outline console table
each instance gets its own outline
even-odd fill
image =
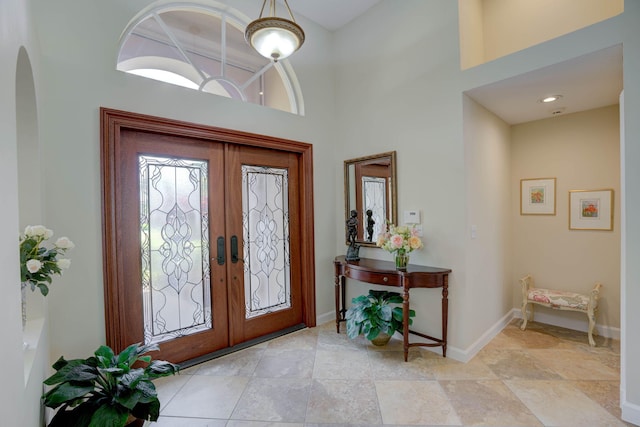
[[[442,347],[443,357],[446,357],[447,341],[448,297],[448,275],[452,270],[443,268],[429,267],[409,264],[406,270],[396,270],[394,262],[363,258],[357,261],[347,261],[344,256],[339,256],[334,259],[335,278],[336,331],[340,333],[340,322],[346,321],[345,317],[346,311],[346,277],[359,281],[379,285],[398,287],[403,288],[403,339],[404,357],[405,363],[408,359],[408,351],[411,346]],[[410,288],[442,288],[442,338],[432,337],[409,329]],[[430,343],[419,342],[409,343],[409,333],[422,337],[431,341]]]

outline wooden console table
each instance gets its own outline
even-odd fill
[[[403,336],[404,360],[408,361],[408,351],[411,346],[442,347],[443,357],[446,357],[447,341],[448,297],[448,275],[452,270],[440,268],[422,266],[410,264],[406,270],[396,270],[394,262],[385,261],[363,258],[357,261],[347,261],[344,256],[339,256],[334,259],[335,275],[335,292],[336,326],[337,332],[340,333],[340,322],[346,321],[345,317],[346,311],[346,278],[378,285],[390,286],[403,288]],[[409,329],[410,288],[442,288],[442,339],[435,338]],[[409,343],[409,333],[428,339],[431,343]]]

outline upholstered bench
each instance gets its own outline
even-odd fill
[[[598,306],[599,292],[602,284],[596,282],[589,295],[550,289],[531,287],[532,277],[528,275],[520,279],[522,290],[522,296],[523,300],[521,310],[522,312],[523,322],[520,329],[525,330],[528,321],[527,310],[527,305],[531,304],[531,319],[533,322],[533,308],[535,303],[547,307],[560,310],[576,311],[585,313],[589,319],[588,340],[590,345],[595,346],[593,335],[596,323],[595,318]]]

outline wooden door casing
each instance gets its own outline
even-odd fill
[[[299,196],[295,203],[301,220],[296,232],[305,238],[300,240],[299,255],[300,261],[298,269],[295,273],[300,285],[299,297],[303,323],[307,326],[315,326],[315,270],[313,240],[312,148],[309,144],[161,118],[105,108],[101,108],[101,159],[103,214],[103,260],[105,303],[105,322],[107,342],[115,351],[120,351],[131,343],[141,341],[126,331],[140,326],[130,317],[120,312],[121,302],[131,297],[125,285],[129,271],[122,261],[126,255],[118,243],[123,234],[133,231],[121,229],[117,219],[123,195],[118,193],[117,172],[121,166],[117,151],[121,149],[123,132],[141,132],[153,134],[155,139],[160,141],[164,138],[179,137],[207,142],[219,142],[247,148],[254,147],[294,154],[296,166],[299,170]],[[193,346],[203,354],[193,354],[194,357],[203,355],[210,350]],[[211,234],[212,247],[216,236]]]

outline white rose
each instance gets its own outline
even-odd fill
[[[62,258],[57,261],[57,266],[61,269],[67,269],[70,267],[71,261],[70,259],[69,259]]]
[[[75,247],[75,245],[69,238],[65,237],[59,237],[55,243],[55,246],[61,249],[71,249]]]
[[[49,239],[53,236],[54,232],[53,231],[49,229],[45,229],[44,235],[44,239]]]
[[[34,237],[45,236],[47,232],[47,228],[41,225],[36,225],[34,226],[27,226],[25,230],[25,235],[29,237]]]
[[[26,263],[27,270],[31,273],[35,273],[39,271],[42,266],[42,264],[39,260],[33,259],[29,259]]]

